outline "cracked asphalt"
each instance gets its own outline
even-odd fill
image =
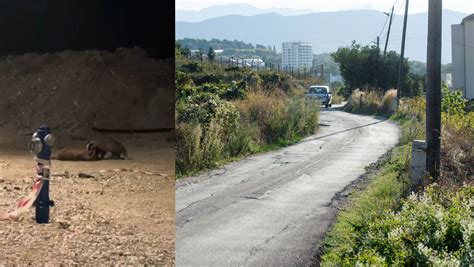
[[[231,265],[260,266],[289,266],[314,264],[317,250],[326,231],[337,213],[337,208],[330,204],[334,196],[365,172],[365,166],[377,161],[383,154],[396,145],[399,135],[399,127],[394,123],[385,119],[346,113],[336,109],[323,109],[321,113],[319,133],[295,145],[269,153],[253,156],[227,165],[222,168],[199,176],[182,179],[176,183],[176,266],[227,266]]]

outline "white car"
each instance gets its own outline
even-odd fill
[[[306,94],[307,99],[308,98],[314,98],[321,102],[327,108],[332,106],[332,94],[330,88],[327,86],[317,85],[313,85],[315,86],[311,86]]]

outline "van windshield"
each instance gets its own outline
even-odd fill
[[[311,94],[326,94],[327,92],[327,88],[323,87],[310,87],[309,92]]]

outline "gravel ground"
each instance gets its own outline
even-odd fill
[[[19,221],[0,221],[0,265],[5,264],[93,264],[174,265],[175,230],[174,169],[174,145],[171,141],[172,132],[152,135],[113,136],[123,142],[129,151],[132,160],[106,160],[94,162],[69,162],[53,161],[51,172],[63,175],[51,177],[51,198],[57,205],[51,209],[51,224],[39,225],[34,220],[34,210],[22,215]],[[34,160],[25,147],[29,137],[23,136],[12,130],[0,129],[0,211],[3,215],[5,211],[13,206],[17,200],[29,193],[34,174]],[[100,173],[99,170],[125,168],[164,174],[164,176],[125,172]],[[77,178],[79,172],[91,173],[95,178]],[[77,146],[81,145],[72,141],[66,145]]]

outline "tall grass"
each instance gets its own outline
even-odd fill
[[[206,102],[186,106],[180,105],[178,120],[182,120],[177,126],[177,154],[176,169],[178,176],[188,175],[206,169],[213,168],[230,159],[256,153],[270,145],[284,146],[295,142],[308,135],[315,133],[318,126],[319,109],[316,102],[308,101],[301,97],[289,97],[284,94],[269,94],[262,91],[249,92],[245,99],[230,101],[224,101],[211,98]],[[235,121],[233,109],[236,108],[238,115]],[[217,110],[227,110],[228,112],[217,112]],[[194,118],[197,113],[201,120]],[[212,113],[213,109],[217,113]]]
[[[378,91],[371,91],[367,92],[359,90],[355,90],[351,95],[348,100],[348,102],[344,109],[349,112],[354,113],[360,114],[379,115],[390,115],[392,112],[394,103],[396,100],[396,90],[391,89],[393,90],[389,90],[383,94]]]

